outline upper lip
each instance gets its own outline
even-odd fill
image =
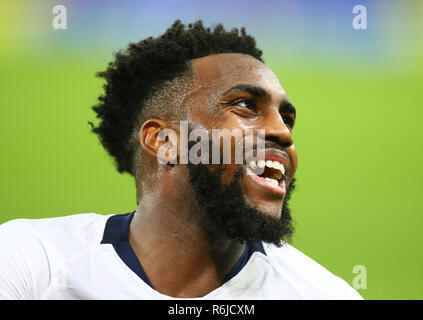
[[[265,149],[264,150],[264,159],[258,159],[257,157],[257,153],[258,155],[257,149],[254,150],[245,156],[246,163],[248,163],[252,160],[270,160],[277,161],[283,164],[285,168],[286,168],[289,162],[289,157],[287,153],[281,150],[273,148],[267,148]]]
[[[277,161],[283,164],[286,169],[287,166],[289,157],[287,153],[283,151],[276,149],[273,148],[269,149],[265,149],[265,160],[270,160]]]
[[[264,151],[264,159],[258,159],[257,156],[257,149],[255,149],[251,152],[250,153],[245,155],[246,164],[250,163],[250,161],[255,160],[268,160],[277,161],[281,163],[285,168],[286,171],[285,174],[287,177],[289,170],[289,156],[286,152],[279,149],[273,148],[265,148]]]

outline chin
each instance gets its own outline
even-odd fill
[[[283,239],[289,239],[292,233],[291,218],[289,209],[286,203],[289,197],[289,193],[285,196],[263,187],[245,175],[242,167],[238,167],[229,184],[223,188],[222,180],[229,176],[224,166],[219,170],[210,171],[206,165],[188,165],[190,181],[199,204],[205,210],[202,214],[202,225],[205,231],[212,236],[221,234],[230,239],[248,241],[260,240],[280,246]]]
[[[246,206],[253,208],[259,213],[264,216],[271,218],[275,220],[280,220],[282,217],[282,213],[283,203],[276,203],[261,201],[256,202],[246,197]]]

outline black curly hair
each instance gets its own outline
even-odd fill
[[[160,89],[165,83],[181,77],[191,68],[191,60],[214,54],[227,53],[237,53],[246,54],[262,61],[262,51],[257,48],[254,38],[246,34],[245,28],[226,31],[220,23],[212,29],[204,27],[201,20],[187,26],[177,20],[164,34],[156,38],[151,37],[136,43],[130,43],[126,50],[115,53],[115,60],[109,63],[106,70],[98,73],[97,76],[106,79],[104,87],[105,93],[98,98],[99,103],[92,107],[101,121],[96,128],[90,121],[93,132],[98,135],[103,146],[114,159],[120,173],[128,172],[135,177],[134,156],[137,147],[131,141],[134,131],[139,129],[142,119],[140,115],[145,113],[150,106],[145,101],[153,95],[161,95]],[[148,116],[159,116],[151,111]],[[170,112],[178,113],[178,109]],[[163,107],[169,109],[168,104]]]

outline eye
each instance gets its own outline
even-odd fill
[[[283,121],[289,128],[289,130],[292,130],[294,125],[294,120],[291,116],[285,115],[282,116]]]
[[[226,103],[225,105],[234,113],[238,116],[244,118],[252,120],[252,119],[256,119],[258,116],[257,106],[255,101],[253,100],[255,99],[247,98],[239,98]]]
[[[256,105],[254,101],[255,100],[249,99],[241,99],[234,101],[232,105],[237,105],[250,110],[255,111]]]

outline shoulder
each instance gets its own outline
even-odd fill
[[[13,299],[32,299],[40,298],[49,286],[53,276],[59,270],[63,260],[88,249],[95,244],[99,245],[108,216],[90,213],[88,214],[79,214],[63,217],[40,219],[17,219],[9,221],[0,225],[0,298]]]
[[[74,241],[75,245],[80,244],[85,244],[96,241],[100,242],[104,229],[105,224],[109,216],[92,213],[84,213],[66,216],[50,218],[36,219],[18,219],[10,221],[0,225],[0,233],[7,234],[18,240],[22,237],[28,236],[37,238],[40,242],[51,242],[58,246],[64,243],[68,246],[70,240]]]
[[[268,244],[264,244],[264,248],[271,264],[276,271],[283,277],[288,278],[299,291],[303,292],[308,299],[336,299],[349,300],[362,299],[359,293],[341,278],[333,274],[325,268],[315,261],[289,244],[285,243],[282,247],[278,247]]]

